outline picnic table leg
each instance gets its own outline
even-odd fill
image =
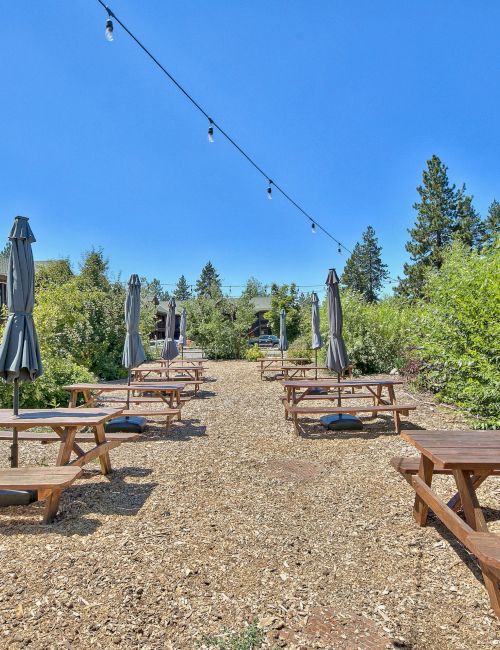
[[[71,390],[69,403],[68,406],[70,408],[75,408],[77,404],[78,391],[74,390]]]
[[[373,397],[374,405],[380,405],[381,401],[382,387],[382,385],[377,385],[376,392],[376,396]],[[377,415],[377,412],[375,411],[373,412],[372,413],[372,418],[376,419]]]
[[[470,527],[474,530],[482,532],[488,532],[487,526],[482,509],[479,504],[474,486],[471,478],[472,472],[468,470],[454,470],[453,473],[461,500],[465,518]],[[479,562],[483,575],[484,583],[489,595],[491,608],[495,611],[497,615],[500,615],[500,591],[498,579],[483,563]]]
[[[58,511],[60,500],[61,494],[61,490],[52,490],[48,496],[46,497],[46,501],[43,519],[43,524],[48,524],[52,522],[56,516]]]
[[[99,460],[102,474],[105,475],[109,474],[112,470],[111,463],[108,450],[99,456]],[[94,433],[96,444],[101,444],[106,442],[104,427],[102,424],[95,426]]]
[[[401,433],[401,421],[400,414],[396,409],[393,413],[394,423],[395,427],[395,431],[399,434]],[[396,404],[396,399],[394,387],[393,385],[388,385],[389,400],[390,404]]]
[[[426,525],[429,507],[418,494],[415,498],[413,510],[413,516],[416,522],[422,527]],[[421,456],[418,475],[430,488],[432,481],[434,464],[423,454]]]
[[[472,475],[471,480],[473,486],[475,491],[491,474],[488,471],[483,473],[476,473]],[[455,512],[458,512],[462,507],[461,497],[459,491],[448,501],[447,505]]]

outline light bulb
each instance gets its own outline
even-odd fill
[[[113,23],[110,17],[106,21],[105,36],[108,41],[111,42],[114,40],[113,37]]]
[[[267,196],[269,200],[272,200],[272,189],[271,184],[272,186],[272,181],[269,181],[269,185],[267,189]]]
[[[209,120],[208,135],[208,139],[209,143],[213,143],[214,141],[214,131],[213,124],[212,120]]]
[[[338,253],[341,254],[342,252],[341,246],[339,244],[338,249]]]
[[[311,225],[311,230],[314,235],[316,232],[316,225],[313,221]]]

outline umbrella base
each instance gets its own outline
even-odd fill
[[[6,490],[0,490],[0,507],[7,507],[12,506],[27,505],[37,500],[37,496],[36,492],[30,491]]]
[[[108,433],[122,432],[131,433],[143,433],[146,427],[146,418],[137,416],[131,416],[127,417],[119,417],[111,420],[105,424],[105,432]]]
[[[361,420],[355,416],[344,414],[332,415],[323,416],[319,419],[322,425],[331,430],[359,430],[363,429],[363,424]]]
[[[309,390],[309,394],[327,394],[328,392],[328,390],[324,388],[319,388],[319,387],[317,388],[313,388]]]

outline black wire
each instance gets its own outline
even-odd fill
[[[185,89],[145,46],[126,26],[116,15],[103,0],[97,0],[102,7],[107,11],[108,15],[113,18],[157,66],[184,95],[195,107],[198,111],[202,113],[209,122],[211,126],[215,127],[226,140],[236,148],[257,171],[285,198],[312,223],[339,246],[351,254],[353,252],[336,238],[314,218],[300,205],[258,165],[255,161],[209,114]]]

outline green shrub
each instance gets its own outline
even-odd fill
[[[44,371],[42,376],[32,382],[24,382],[20,384],[20,407],[25,408],[54,408],[68,405],[69,393],[63,390],[63,386],[73,383],[83,383],[96,381],[96,377],[86,369],[66,358],[51,357],[42,353],[42,360]],[[0,385],[0,408],[12,408],[12,384],[8,384],[2,381]]]
[[[287,354],[287,358],[292,359],[303,358],[308,360],[300,363],[310,363],[313,358],[313,352],[309,347],[307,339],[304,337],[300,337],[293,341],[290,345]]]
[[[425,293],[426,304],[421,309],[419,327],[419,345],[415,353],[423,362],[417,378],[418,385],[435,393],[438,399],[455,403],[479,419],[478,426],[500,426],[500,244],[481,252],[472,251],[457,243],[446,257],[440,272],[428,275]]]
[[[247,349],[245,353],[245,357],[247,361],[256,361],[265,357],[265,355],[260,349],[258,345],[259,344],[254,344],[253,346]]]

